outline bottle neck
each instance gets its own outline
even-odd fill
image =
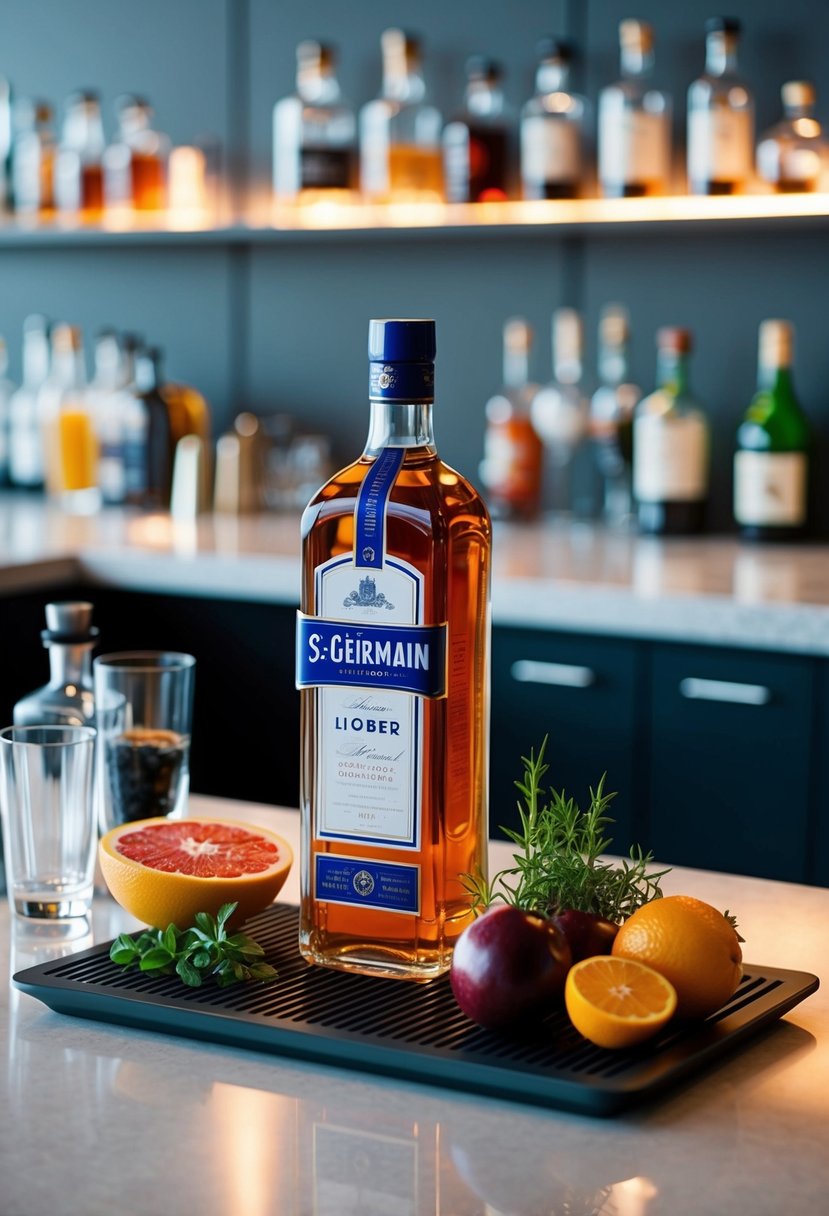
[[[737,70],[738,37],[734,34],[728,34],[722,31],[715,31],[708,35],[706,41],[706,73],[711,76],[722,76],[728,74],[735,74]]]
[[[363,455],[374,457],[385,448],[391,446],[425,450],[430,455],[437,454],[433,430],[432,402],[371,401],[369,431]]]
[[[544,95],[555,92],[564,92],[568,91],[570,72],[569,65],[559,60],[544,60],[538,66],[535,83],[537,94]]]
[[[395,56],[394,62],[384,64],[382,93],[385,98],[392,100],[410,102],[420,102],[425,96],[425,83],[422,76],[419,64],[413,63],[403,66]]]
[[[608,344],[601,347],[599,352],[598,367],[600,378],[603,384],[615,388],[628,380],[628,354],[626,345],[612,345]]]
[[[529,377],[529,349],[514,349],[506,345],[503,354],[503,382],[505,387],[511,389],[520,389],[528,383]]]
[[[673,392],[677,396],[689,394],[689,354],[674,351],[660,350],[658,354],[657,365],[657,379],[659,387]]]
[[[339,85],[336,75],[329,71],[323,71],[318,68],[300,67],[297,73],[297,92],[302,101],[311,105],[333,105],[340,101],[341,97]]]
[[[23,347],[23,381],[28,386],[39,387],[48,376],[50,355],[49,340],[45,333],[38,332],[25,335]]]
[[[472,81],[467,85],[466,94],[466,108],[468,113],[476,117],[486,118],[500,116],[504,109],[504,99],[502,90],[497,86],[485,81]]]
[[[758,386],[760,390],[770,392],[773,397],[788,400],[794,396],[791,368],[789,365],[765,364],[761,362],[758,369]]]
[[[624,78],[637,78],[649,76],[654,65],[654,58],[653,51],[645,46],[637,43],[623,45],[621,49],[621,73]]]
[[[92,688],[91,655],[94,643],[90,642],[75,644],[62,644],[53,642],[49,645],[50,677],[50,686],[55,687],[64,687],[73,683],[79,690]]]

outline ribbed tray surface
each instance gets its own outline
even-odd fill
[[[279,980],[269,985],[185,988],[176,976],[157,977],[118,967],[108,959],[108,944],[18,973],[15,984],[61,1012],[392,1075],[510,1099],[607,1115],[671,1084],[777,1018],[818,987],[818,979],[808,974],[747,965],[739,988],[729,1003],[702,1024],[672,1027],[636,1050],[611,1052],[590,1045],[573,1029],[563,1010],[546,1018],[531,1035],[507,1036],[477,1028],[457,1007],[446,977],[425,986],[308,967],[297,953],[298,909],[278,903],[248,923],[245,930],[260,943],[279,972]]]

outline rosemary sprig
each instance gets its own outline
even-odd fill
[[[614,863],[601,859],[612,843],[607,830],[613,819],[606,813],[615,793],[605,793],[605,775],[590,792],[590,807],[583,812],[573,798],[552,788],[545,792],[543,781],[549,767],[545,762],[546,736],[537,754],[533,751],[522,759],[523,775],[515,784],[521,796],[518,802],[519,830],[501,829],[517,848],[513,866],[500,871],[489,883],[481,874],[464,876],[464,883],[478,912],[499,901],[548,915],[570,908],[596,915],[618,923],[630,916],[637,908],[661,895],[660,880],[669,870],[649,871],[654,856],[634,846],[627,859]]]

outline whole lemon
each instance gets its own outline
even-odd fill
[[[684,1018],[704,1018],[720,1008],[734,994],[742,974],[742,952],[736,931],[723,914],[709,904],[690,896],[676,895],[655,900],[638,909],[620,928],[613,944],[612,955],[641,962],[657,971],[674,986],[677,993],[677,1016]]]

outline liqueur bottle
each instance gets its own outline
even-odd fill
[[[807,491],[809,448],[809,430],[792,385],[793,326],[785,320],[767,320],[760,325],[758,387],[737,433],[737,448],[734,459],[734,514],[744,536],[750,539],[773,540],[795,539],[804,532],[807,520]]]
[[[31,315],[25,319],[23,329],[23,381],[9,401],[9,476],[12,483],[22,488],[33,489],[42,485],[44,477],[43,462],[43,445],[38,407],[39,393],[49,374],[50,360],[50,346],[49,327],[45,317],[38,315]]]
[[[97,442],[87,391],[82,334],[80,328],[60,323],[52,330],[52,365],[50,374],[38,394],[38,411],[43,439],[46,490],[68,511],[81,514],[93,513],[101,503],[97,477]]]
[[[281,200],[348,199],[354,187],[356,127],[354,112],[343,99],[336,73],[336,53],[333,45],[304,40],[297,47],[296,93],[277,102],[273,112],[273,186],[276,197]]]
[[[166,182],[169,141],[167,136],[154,130],[152,125],[153,111],[147,99],[131,95],[125,95],[117,99],[115,106],[118,128],[115,142],[107,148],[103,158],[106,206],[110,208],[130,208],[141,212],[162,210],[166,204]]]
[[[143,348],[136,353],[134,389],[137,401],[143,404],[146,421],[146,438],[144,448],[145,459],[143,493],[135,487],[135,497],[140,499],[145,506],[156,509],[165,509],[169,507],[172,482],[173,456],[173,439],[169,406],[162,395],[161,352],[156,348]]]
[[[511,519],[530,519],[536,517],[540,509],[544,448],[530,418],[529,409],[538,386],[529,382],[529,358],[532,342],[532,330],[523,318],[515,317],[505,323],[503,334],[503,386],[500,392],[489,399],[486,406],[486,426],[484,440],[484,457],[480,469],[481,480],[486,489],[487,502],[494,516]]]
[[[13,149],[12,178],[15,213],[32,217],[49,215],[54,207],[54,168],[56,145],[51,126],[53,115],[51,106],[44,101],[31,102],[18,102],[15,107],[16,132]]]
[[[706,57],[704,74],[692,83],[688,91],[687,166],[689,191],[693,194],[718,195],[735,193],[745,188],[751,177],[753,154],[753,96],[737,70],[737,54],[741,24],[734,18],[714,17],[706,22]]]
[[[437,202],[443,199],[443,177],[441,143],[442,118],[439,110],[428,102],[421,67],[421,48],[418,40],[398,29],[389,29],[382,34],[383,80],[381,95],[364,106],[360,113],[360,175],[362,192],[373,202]]]
[[[371,418],[364,454],[325,485],[306,508],[302,523],[303,574],[297,645],[297,684],[301,688],[302,754],[301,783],[302,839],[300,951],[310,961],[336,968],[424,981],[449,969],[454,942],[471,919],[470,901],[460,876],[486,866],[490,523],[485,504],[471,485],[438,458],[432,429],[434,321],[374,320],[369,329]]]
[[[689,330],[669,327],[658,330],[657,389],[638,404],[635,413],[633,427],[633,459],[634,493],[637,502],[639,527],[642,532],[660,534],[684,534],[698,532],[703,527],[709,475],[709,431],[705,413],[691,394],[689,382],[689,360],[692,347],[692,336]]]
[[[587,104],[584,98],[572,92],[568,84],[573,52],[568,44],[548,37],[538,47],[539,62],[535,82],[535,93],[522,110],[520,129],[522,194],[526,199],[557,199],[578,197],[584,175],[584,132]]]
[[[0,486],[5,485],[8,480],[9,472],[10,411],[10,402],[17,387],[7,378],[6,373],[8,369],[8,354],[5,339],[0,335]]]
[[[628,354],[630,327],[628,312],[621,304],[608,304],[602,311],[600,319],[598,369],[600,384],[591,398],[589,427],[597,465],[603,484],[602,517],[610,526],[627,525],[631,514],[632,431],[634,409],[642,395],[640,389],[630,380]]]
[[[804,81],[791,81],[783,85],[781,90],[784,118],[763,135],[757,147],[757,167],[759,175],[779,193],[812,192],[821,189],[821,179],[829,163],[829,149],[820,124],[814,115],[816,98],[814,85]]]
[[[584,505],[585,490],[584,463],[577,458],[583,454],[588,430],[588,403],[582,387],[584,334],[582,317],[577,310],[567,307],[556,309],[552,317],[551,335],[553,379],[536,393],[531,406],[532,422],[544,445],[545,459],[542,496],[544,509],[554,514],[590,514]]]
[[[502,85],[503,69],[496,61],[474,55],[466,62],[467,81],[464,109],[460,116],[447,124],[443,134],[444,165],[447,201],[456,203],[502,201],[508,198],[510,186],[510,144]]]
[[[665,194],[669,188],[671,149],[671,104],[669,96],[648,83],[654,62],[652,29],[647,23],[627,18],[619,24],[622,80],[600,91],[598,118],[598,167],[601,192],[608,197],[636,197]]]
[[[59,212],[66,216],[89,222],[101,220],[104,207],[103,158],[105,143],[99,97],[95,91],[84,91],[73,95],[68,99],[61,140],[55,160],[54,181],[55,203]]]

